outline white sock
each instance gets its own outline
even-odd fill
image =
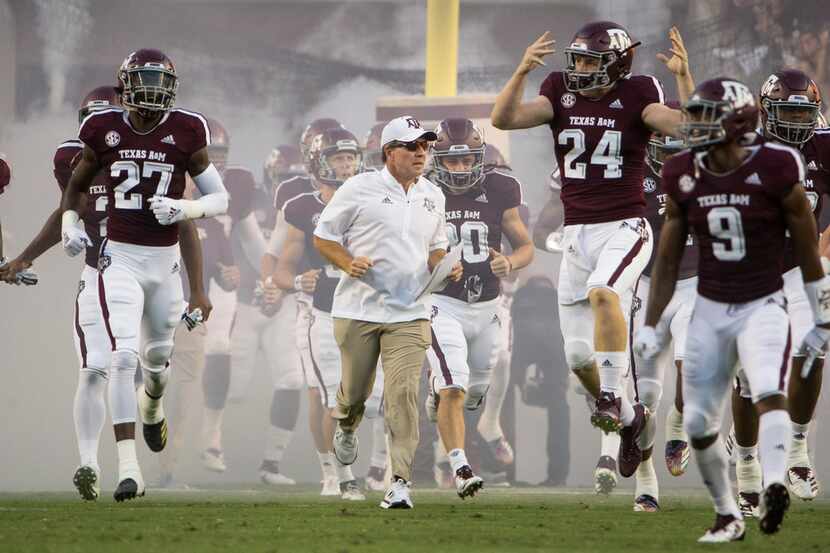
[[[284,455],[285,451],[293,436],[293,430],[288,430],[270,425],[269,432],[268,443],[265,450],[264,457],[265,460],[280,462]]]
[[[810,465],[807,440],[809,424],[801,424],[792,422],[792,440],[788,463],[789,467],[796,466],[805,466]]]
[[[139,469],[136,452],[135,439],[127,439],[116,442],[119,464],[119,482],[126,477],[132,477]]]
[[[136,391],[134,383],[135,372],[135,368],[124,368],[120,369],[113,366],[110,372],[108,391],[108,400],[112,424],[133,423],[136,421],[137,404]]]
[[[321,452],[317,452],[321,468],[322,473],[324,478],[336,475],[335,462],[335,455],[331,452]]]
[[[80,465],[94,467],[97,471],[99,468],[97,456],[100,435],[106,418],[106,405],[104,396],[107,388],[107,378],[106,373],[94,369],[82,368],[80,373],[73,405],[73,411],[77,441],[80,457]]]
[[[385,430],[385,422],[383,417],[377,416],[372,422],[373,441],[372,442],[372,451],[370,461],[370,465],[378,468],[385,469],[387,462],[387,440]]]
[[[666,441],[670,441],[675,440],[688,442],[688,437],[683,428],[683,414],[678,411],[674,403],[672,403],[667,415],[665,429]]]
[[[335,459],[335,464],[337,476],[341,484],[342,483],[350,481],[355,480],[351,469],[351,465],[343,465]]]
[[[653,456],[641,462],[636,472],[636,479],[635,498],[644,495],[649,495],[659,502],[659,489],[657,477],[653,462]]]
[[[448,455],[450,463],[453,473],[454,473],[460,468],[464,466],[469,464],[465,453],[463,449],[457,448],[450,451]]]
[[[204,412],[204,429],[203,427],[205,449],[213,449],[222,450],[222,424],[224,409],[213,409],[205,407]]]
[[[629,358],[625,351],[603,352],[595,352],[596,365],[599,373],[601,392],[611,392],[617,397],[622,397],[624,392],[622,384],[623,376],[628,368]]]
[[[716,439],[707,449],[694,449],[695,458],[704,482],[707,487],[715,505],[716,513],[724,515],[732,515],[739,519],[743,518],[732,493],[728,472],[728,461],[722,440]]]
[[[612,458],[616,461],[618,457],[621,438],[617,432],[608,433],[601,432],[601,456],[608,456]]]
[[[773,483],[783,483],[787,472],[787,464],[791,442],[791,423],[787,410],[779,409],[762,414],[759,418],[759,448],[764,485],[768,486]]]
[[[757,446],[744,447],[736,444],[737,461],[736,466],[736,472],[738,491],[745,493],[760,493],[763,488],[761,466],[758,459],[758,450]]]
[[[809,423],[805,424],[802,424],[791,421],[792,429],[793,434],[795,439],[807,440],[808,435],[809,431]]]

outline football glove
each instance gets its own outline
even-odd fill
[[[181,204],[181,200],[178,200],[162,196],[152,196],[149,201],[151,208],[158,222],[162,225],[167,226],[176,223],[185,219],[186,215],[184,210]]]
[[[64,250],[70,257],[74,257],[84,251],[86,247],[91,247],[92,243],[85,230],[77,226],[68,226],[63,229],[62,234],[62,242]]]
[[[642,326],[636,333],[634,338],[633,349],[634,353],[640,357],[647,360],[654,358],[660,352],[660,341],[654,327],[650,326]]]
[[[182,316],[182,321],[184,321],[187,327],[188,331],[195,329],[198,324],[202,323],[203,319],[202,312],[200,308],[196,308],[191,312],[185,312]]]
[[[801,378],[807,378],[811,372],[813,364],[817,358],[824,354],[830,337],[830,329],[815,326],[807,334],[804,338],[798,352],[806,357],[801,370]]]

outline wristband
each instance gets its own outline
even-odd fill
[[[298,291],[302,291],[303,290],[302,283],[302,275],[296,275],[294,281],[294,289]]]
[[[804,282],[805,291],[813,313],[815,324],[822,324],[830,323],[830,277],[826,276],[811,282]]]

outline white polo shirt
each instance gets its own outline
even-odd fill
[[[422,176],[406,191],[385,167],[382,171],[361,173],[347,180],[336,192],[324,209],[316,226],[315,235],[322,239],[339,242],[353,257],[364,256],[373,261],[373,265],[362,278],[352,278],[343,273],[335,291],[332,316],[379,323],[401,322],[429,318],[431,309],[429,296],[416,302],[415,297],[429,279],[428,259],[430,251],[447,248],[445,216],[445,197],[439,188]]]

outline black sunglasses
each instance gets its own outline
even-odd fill
[[[391,144],[394,147],[402,147],[411,152],[416,152],[419,148],[426,150],[429,148],[429,141],[425,140],[416,140],[409,142],[401,142],[397,141]]]

